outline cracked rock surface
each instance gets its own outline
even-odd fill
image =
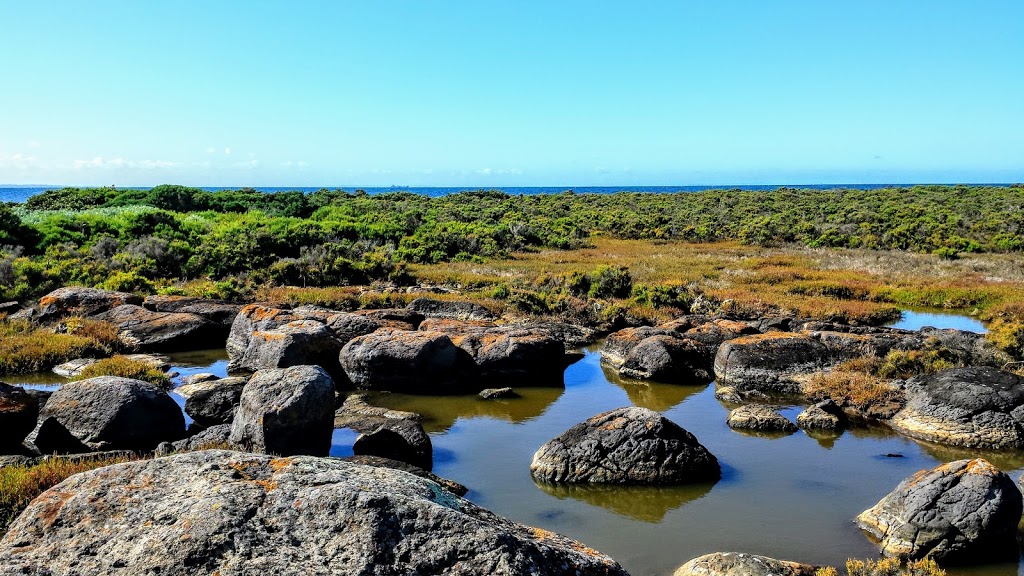
[[[627,407],[605,412],[576,425],[544,445],[534,454],[530,472],[538,480],[555,482],[641,484],[672,484],[717,480],[720,476],[720,467],[716,458],[700,444],[693,435],[656,412],[638,407]]]
[[[1,572],[35,575],[159,574],[168,576],[216,573],[225,576],[248,574],[447,574],[626,575],[613,559],[562,536],[506,520],[453,494],[433,482],[401,471],[307,456],[283,458],[227,451],[204,451],[105,467],[73,476],[39,496],[13,524],[0,544]]]
[[[923,470],[908,478],[873,507],[860,514],[856,520],[858,526],[880,541],[883,555],[916,560],[928,555],[941,562],[989,561],[1017,557],[1016,534],[1022,511],[1022,496],[1013,480],[983,459],[955,461],[929,470]]]

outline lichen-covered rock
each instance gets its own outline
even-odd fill
[[[655,412],[643,408],[627,407],[600,414],[572,427],[564,433],[544,445],[534,454],[530,473],[539,480],[554,482],[644,484],[673,484],[717,480],[720,476],[720,467],[716,458],[702,446],[692,434]]]
[[[146,382],[126,378],[105,376],[67,383],[53,393],[41,410],[36,428],[27,439],[43,453],[71,451],[67,447],[74,444],[72,437],[88,450],[151,450],[164,441],[173,441],[183,437],[185,430],[185,423],[180,408],[164,390]]]
[[[781,432],[788,433],[796,431],[797,427],[772,406],[761,404],[747,404],[731,411],[727,418],[727,425],[734,429],[746,430],[760,432]]]
[[[282,458],[225,451],[203,451],[123,464],[77,474],[39,496],[12,525],[0,544],[0,555],[9,571],[33,576],[110,574],[122,570],[133,573],[175,576],[216,573],[225,576],[249,574],[400,574],[606,576],[627,574],[610,558],[565,537],[505,520],[453,494],[432,481],[400,471],[324,458],[300,457]]]
[[[975,563],[989,563],[1006,558],[1017,558],[1016,534],[1022,511],[1022,496],[1013,480],[983,459],[954,461],[930,470],[923,470],[908,478],[873,507],[857,516],[857,525],[881,542],[883,555],[915,560],[929,556],[940,562]]]
[[[657,335],[663,335],[671,337],[678,337],[679,333],[673,330],[643,326],[623,329],[608,335],[601,349],[601,360],[607,362],[613,366],[618,367],[625,363],[630,351],[646,338]]]
[[[792,393],[800,391],[800,386],[794,377],[803,374],[813,373],[833,364],[829,350],[823,343],[807,334],[800,333],[772,332],[765,334],[744,336],[724,342],[719,348],[714,361],[714,371],[719,383],[733,387],[740,391],[757,390],[764,392],[781,392]]]
[[[444,301],[427,298],[418,298],[407,304],[409,309],[419,313],[426,317],[443,318],[458,320],[475,321],[479,320],[490,321],[497,319],[496,315],[484,306],[475,303],[455,301]]]
[[[132,347],[140,350],[153,351],[192,350],[212,348],[223,345],[223,331],[220,326],[194,314],[155,312],[136,305],[126,304],[97,315],[97,319],[112,323],[118,328],[120,340]]]
[[[242,305],[215,300],[184,296],[162,295],[152,295],[146,297],[142,304],[144,308],[155,312],[174,313],[188,313],[197,315],[220,327],[217,334],[226,337],[235,317],[241,309]]]
[[[368,318],[380,323],[381,327],[385,327],[404,330],[416,330],[424,320],[425,316],[417,311],[406,308],[390,308],[386,309],[372,309],[356,310],[351,313]]]
[[[714,394],[715,398],[723,402],[735,404],[740,404],[743,402],[743,398],[735,388],[728,386],[722,386],[720,387],[716,386]]]
[[[39,406],[36,399],[19,386],[12,386],[0,381],[0,454],[8,454],[18,450],[25,438],[34,428],[39,410]]]
[[[1024,448],[1024,378],[1011,373],[988,367],[970,367],[953,369],[914,378],[906,382],[905,389],[907,403],[890,421],[890,425],[898,431],[914,438],[947,444],[976,448],[999,449]]]
[[[815,566],[780,560],[763,556],[729,552],[723,553],[719,552],[705,555],[689,561],[675,571],[673,576],[814,576],[817,570]]]
[[[341,365],[350,381],[361,388],[428,394],[439,394],[463,392],[478,384],[473,378],[477,371],[472,358],[466,351],[456,346],[446,334],[438,332],[381,329],[376,332],[355,338],[343,347],[339,356]]]
[[[451,342],[468,353],[479,370],[479,378],[493,382],[514,382],[520,385],[563,385],[563,372],[567,364],[565,346],[545,332],[516,326],[501,326],[492,328],[468,329],[460,333],[448,333]]]
[[[631,378],[653,380],[672,383],[707,384],[713,380],[712,368],[713,348],[700,342],[687,338],[658,334],[646,338],[630,349],[619,371],[621,375]]]
[[[128,304],[137,305],[142,303],[142,298],[129,293],[79,287],[64,287],[53,291],[41,298],[39,302],[39,320],[44,322],[58,319],[68,316],[89,316],[110,310],[118,306]]]
[[[797,426],[803,430],[837,431],[842,429],[847,425],[848,421],[844,412],[832,399],[827,399],[807,408],[797,416]]]
[[[452,480],[438,476],[429,471],[409,463],[384,457],[365,455],[355,455],[353,456],[341,458],[341,460],[367,466],[373,466],[386,468],[403,471],[437,483],[450,492],[458,496],[463,496],[470,490],[465,486]]]
[[[269,454],[288,455],[300,454],[326,456],[330,449],[334,415],[334,383],[328,374],[319,366],[296,366],[287,368],[257,371],[245,385],[232,424],[230,442],[250,450]]]
[[[732,320],[718,319],[693,327],[685,332],[685,337],[712,347],[712,354],[724,342],[746,335],[759,334],[758,330],[746,323]]]
[[[186,398],[184,410],[195,422],[205,427],[232,423],[235,412],[241,400],[242,392],[246,384],[246,379],[237,377],[205,381],[176,389],[176,392],[186,387],[186,394],[180,394]]]

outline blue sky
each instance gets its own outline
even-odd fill
[[[0,183],[153,185],[166,182],[214,186],[420,185],[424,186],[635,185],[1024,181],[1024,1],[736,1],[670,2],[522,1],[198,2],[0,0],[5,26],[0,42]]]

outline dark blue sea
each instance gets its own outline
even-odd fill
[[[266,192],[294,191],[313,192],[322,189],[352,191],[362,190],[370,194],[404,191],[435,197],[466,191],[483,189],[500,191],[514,195],[552,194],[571,190],[577,193],[607,194],[625,191],[636,192],[661,193],[695,192],[709,190],[736,189],[748,191],[767,191],[785,187],[805,189],[848,189],[869,190],[897,186],[912,186],[912,184],[796,184],[792,185],[712,185],[690,186],[584,186],[580,187],[566,186],[533,187],[380,187],[338,186],[314,187],[251,187],[257,191]],[[24,202],[31,196],[47,190],[60,188],[64,186],[50,185],[52,186],[0,186],[0,202]],[[244,187],[199,187],[208,191],[236,190]],[[987,185],[1009,185],[1007,184],[983,184]],[[135,189],[148,189],[148,187],[138,187]]]

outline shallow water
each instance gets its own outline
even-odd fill
[[[625,381],[601,364],[596,347],[565,371],[565,388],[515,388],[522,398],[485,401],[475,396],[435,397],[371,392],[371,403],[421,413],[434,445],[434,472],[469,486],[467,498],[508,518],[565,534],[614,557],[633,575],[665,575],[692,557],[715,551],[740,551],[816,564],[842,565],[848,557],[876,557],[877,549],[851,521],[915,471],[960,458],[982,455],[1016,479],[1024,469],[1024,452],[985,453],[918,443],[881,426],[849,430],[839,436],[810,437],[802,431],[789,435],[761,436],[736,432],[725,425],[728,408],[713,397],[713,386],[703,382],[685,386]],[[643,406],[661,412],[693,433],[721,462],[724,476],[719,482],[676,487],[599,487],[546,485],[532,481],[528,468],[535,449],[572,425],[605,410],[630,405]],[[173,368],[183,374],[207,371],[227,375],[224,351],[171,355]],[[953,576],[962,574],[1007,576],[1018,573],[1018,563],[948,571]],[[356,432],[336,430],[331,455],[349,456]],[[793,420],[802,407],[785,405],[782,412]]]
[[[978,333],[986,333],[987,329],[981,321],[968,316],[930,311],[903,310],[901,320],[889,324],[886,326],[910,330],[919,330],[924,327],[928,326],[941,329],[949,328]]]

